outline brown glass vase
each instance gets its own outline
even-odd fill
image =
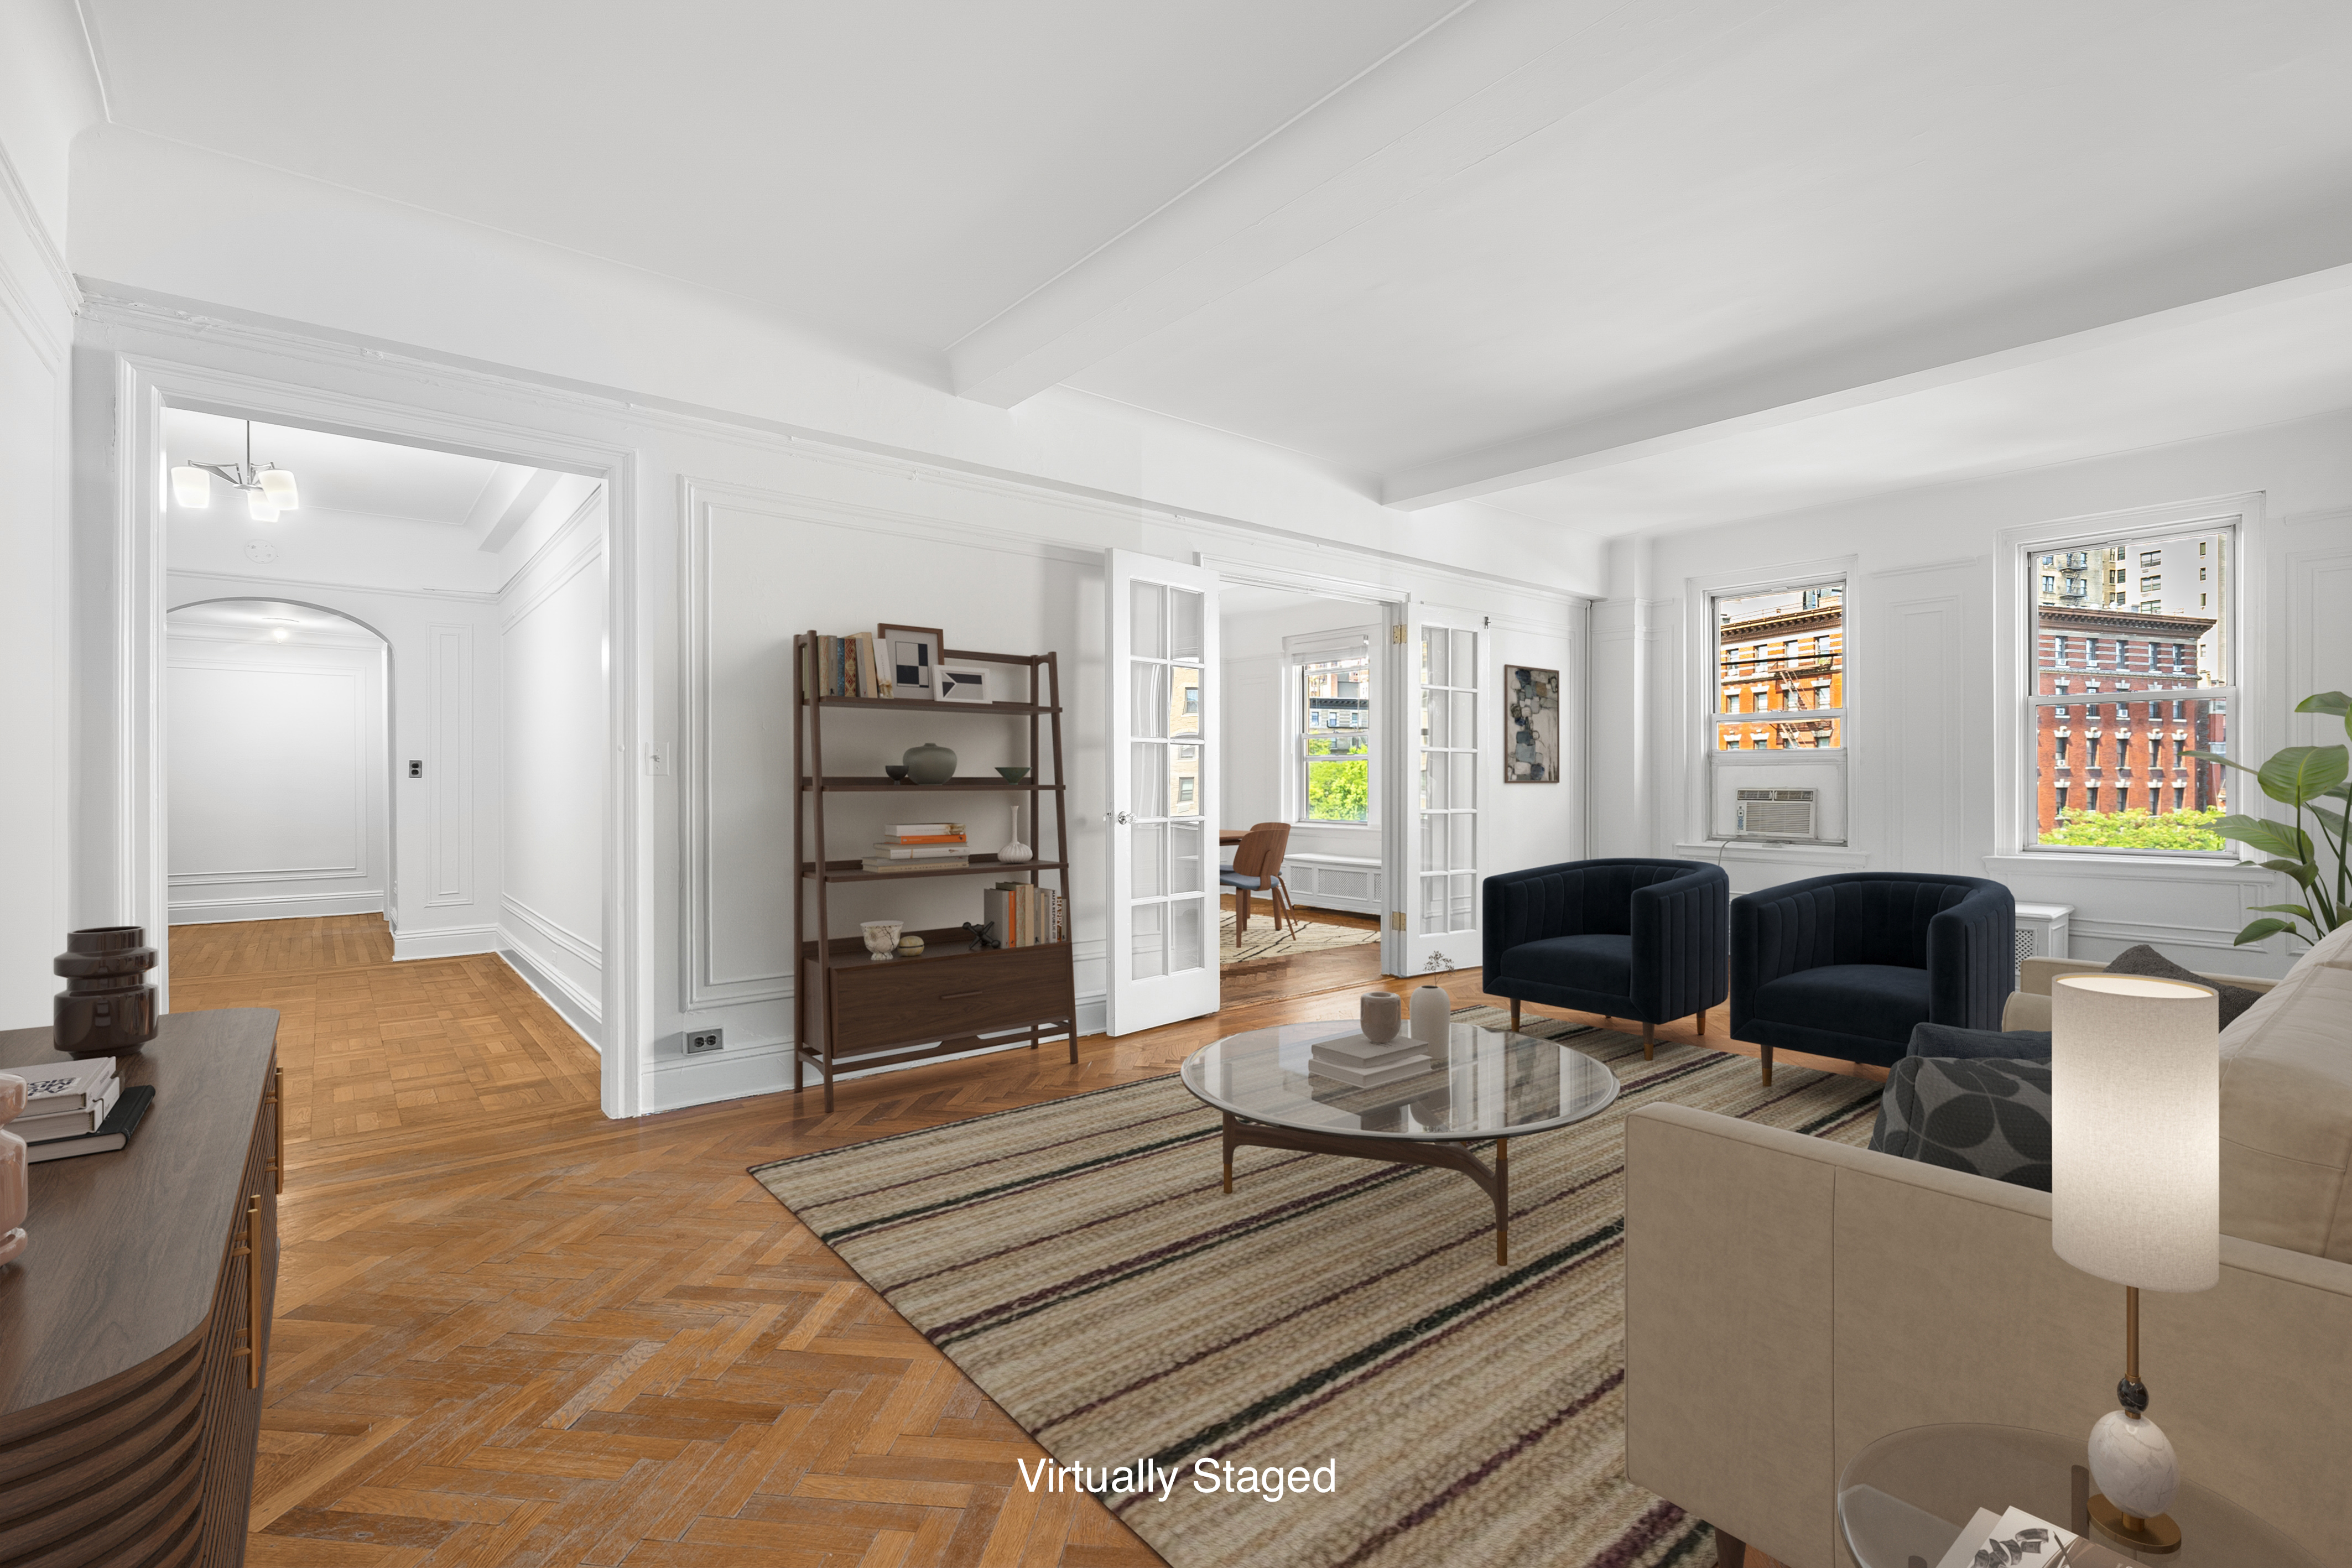
[[[67,950],[55,958],[54,972],[67,979],[67,988],[55,997],[53,1040],[55,1049],[79,1058],[134,1052],[157,1034],[157,991],[143,977],[156,964],[156,949],[145,943],[143,926],[110,926],[69,932]]]

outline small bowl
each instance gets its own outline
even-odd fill
[[[1019,781],[1026,777],[1032,770],[1029,766],[1007,766],[1000,765],[993,769],[1008,781]]]
[[[885,769],[886,774],[893,782],[905,783],[908,779],[908,768],[903,765],[886,765]]]

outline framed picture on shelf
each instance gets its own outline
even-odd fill
[[[898,699],[939,700],[939,675],[944,641],[943,632],[938,629],[883,624],[877,626],[877,641],[884,681],[889,684],[889,695]]]
[[[1506,782],[1557,782],[1559,779],[1559,671],[1506,664],[1503,676],[1507,729],[1504,763]]]
[[[938,699],[944,702],[984,704],[990,701],[986,671],[974,667],[941,666],[939,672],[940,687]]]

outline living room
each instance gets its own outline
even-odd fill
[[[2336,7],[1520,5],[1051,8],[415,14],[0,0],[0,396],[8,705],[28,744],[0,831],[0,1066],[98,1062],[76,1108],[28,1091],[16,1128],[141,1098],[144,1127],[72,1158],[0,1136],[0,1562],[894,1563],[1924,1563],[2022,1510],[2085,1561],[2347,1563],[2352,1256],[2332,1204],[2352,1145],[2340,756],[2352,655],[2352,244],[2341,202],[2352,26]],[[390,729],[354,766],[414,858],[383,911],[193,923],[172,820],[179,645],[254,639],[364,591],[393,609]],[[563,721],[511,649],[540,580],[487,548],[394,549],[363,583],[343,563],[368,522],[270,504],[303,457],[184,451],[172,432],[247,425],[568,487]],[[2066,1061],[2114,1033],[2088,973],[2116,962],[2202,1021],[2134,1025],[2194,1082],[2125,1071],[2102,1126],[2147,1130],[2121,1263],[2063,1239],[2097,1195],[2067,1187]],[[1358,923],[1349,950],[1222,993],[1219,927],[1273,826],[1292,829],[1278,904]],[[2172,1488],[2149,1510],[2086,1438],[2143,1345],[2148,1405],[2119,1417]],[[168,1363],[214,1436],[184,1450],[96,1415]],[[212,463],[207,568],[258,612],[203,616],[178,470]],[[1990,1095],[2011,1164],[1969,1160],[1942,1132]],[[1314,803],[1316,757],[1365,758],[1359,815]],[[143,1295],[93,1260],[152,1228]],[[276,896],[341,884],[293,863],[247,870]],[[516,924],[544,883],[579,904],[553,933]],[[491,802],[462,830],[432,814],[446,790]],[[1965,1504],[1923,1478],[1985,1477]]]

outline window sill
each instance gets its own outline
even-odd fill
[[[1822,870],[1861,869],[1868,865],[1869,852],[1844,844],[1715,841],[1676,843],[1674,852],[1681,858],[1716,862],[1734,861],[1809,866]]]
[[[2129,852],[2110,854],[2059,849],[1986,855],[1980,859],[1988,875],[2004,879],[2010,876],[2065,874],[2123,879],[2178,879],[2185,873],[2224,876],[2253,885],[2268,885],[2275,874],[2253,863],[2229,857]]]
[[[1294,830],[1310,830],[1318,831],[1335,831],[1351,833],[1377,833],[1380,830],[1379,823],[1318,821],[1295,821],[1290,824]]]

